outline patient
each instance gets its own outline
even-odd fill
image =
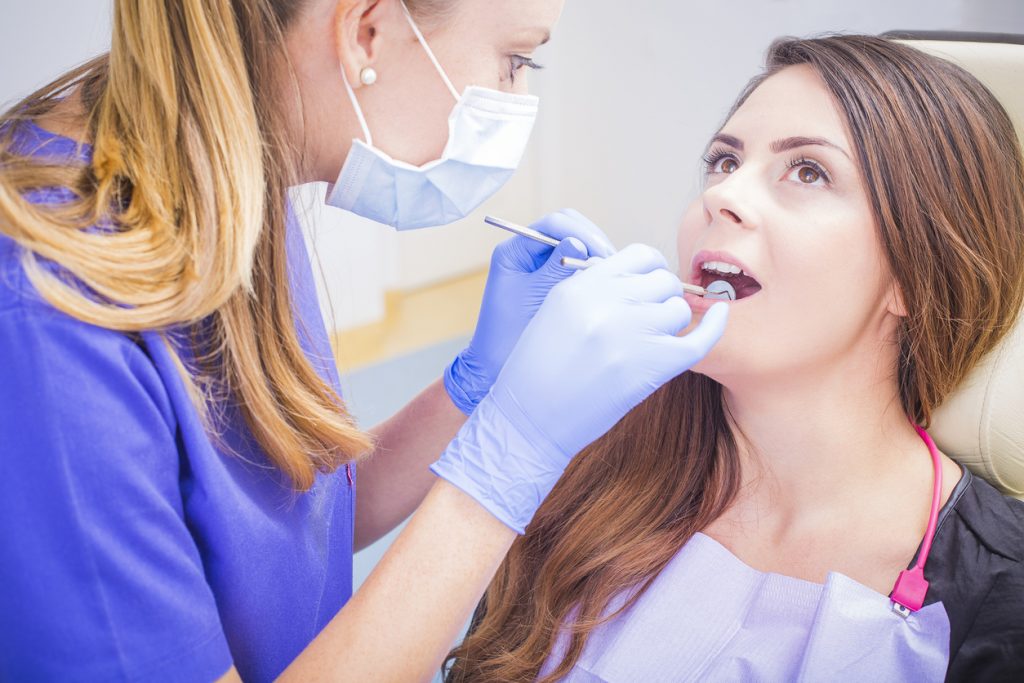
[[[505,561],[478,609],[470,635],[451,655],[449,681],[930,680],[1024,680],[1024,503],[1006,498],[938,452],[923,431],[936,407],[1014,324],[1024,302],[1024,162],[1010,120],[988,91],[962,69],[899,44],[863,35],[777,42],[769,52],[766,71],[747,88],[707,150],[707,188],[686,213],[677,240],[684,279],[705,286],[722,279],[737,292],[724,338],[701,365],[663,388],[575,461]],[[697,319],[711,302],[688,296]],[[934,504],[937,532],[927,533]]]

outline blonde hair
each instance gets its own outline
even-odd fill
[[[236,401],[258,444],[299,491],[310,488],[317,472],[328,472],[370,450],[371,440],[357,428],[335,390],[317,374],[300,345],[291,298],[286,253],[287,188],[295,183],[298,154],[283,113],[288,111],[284,28],[297,10],[295,0],[117,0],[115,8],[111,52],[66,75],[18,103],[0,119],[0,229],[23,248],[23,266],[32,284],[53,306],[82,321],[123,332],[185,328],[196,361],[186,363],[176,354],[184,378],[212,434],[216,432],[215,406],[227,395]],[[72,92],[80,97],[93,152],[91,162],[75,164],[21,154],[11,143],[16,128],[41,116]],[[44,206],[30,204],[25,195],[36,188],[69,187],[75,199],[63,204]],[[72,277],[55,274],[43,261],[52,262]]]

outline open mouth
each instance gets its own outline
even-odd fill
[[[694,264],[700,267],[697,276],[697,283],[710,292],[705,298],[725,300],[740,300],[751,296],[763,289],[758,281],[743,270],[739,265],[721,260],[705,260]]]

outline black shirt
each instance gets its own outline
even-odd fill
[[[950,621],[950,656],[947,681],[1024,681],[1024,502],[1001,495],[988,483],[964,469],[964,474],[941,512],[933,545],[924,570],[925,577],[930,583],[925,605],[942,601]]]

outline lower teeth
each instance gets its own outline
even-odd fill
[[[706,289],[707,293],[705,298],[724,300],[736,300],[736,292],[734,287],[728,282],[724,280],[716,280],[709,285]]]

